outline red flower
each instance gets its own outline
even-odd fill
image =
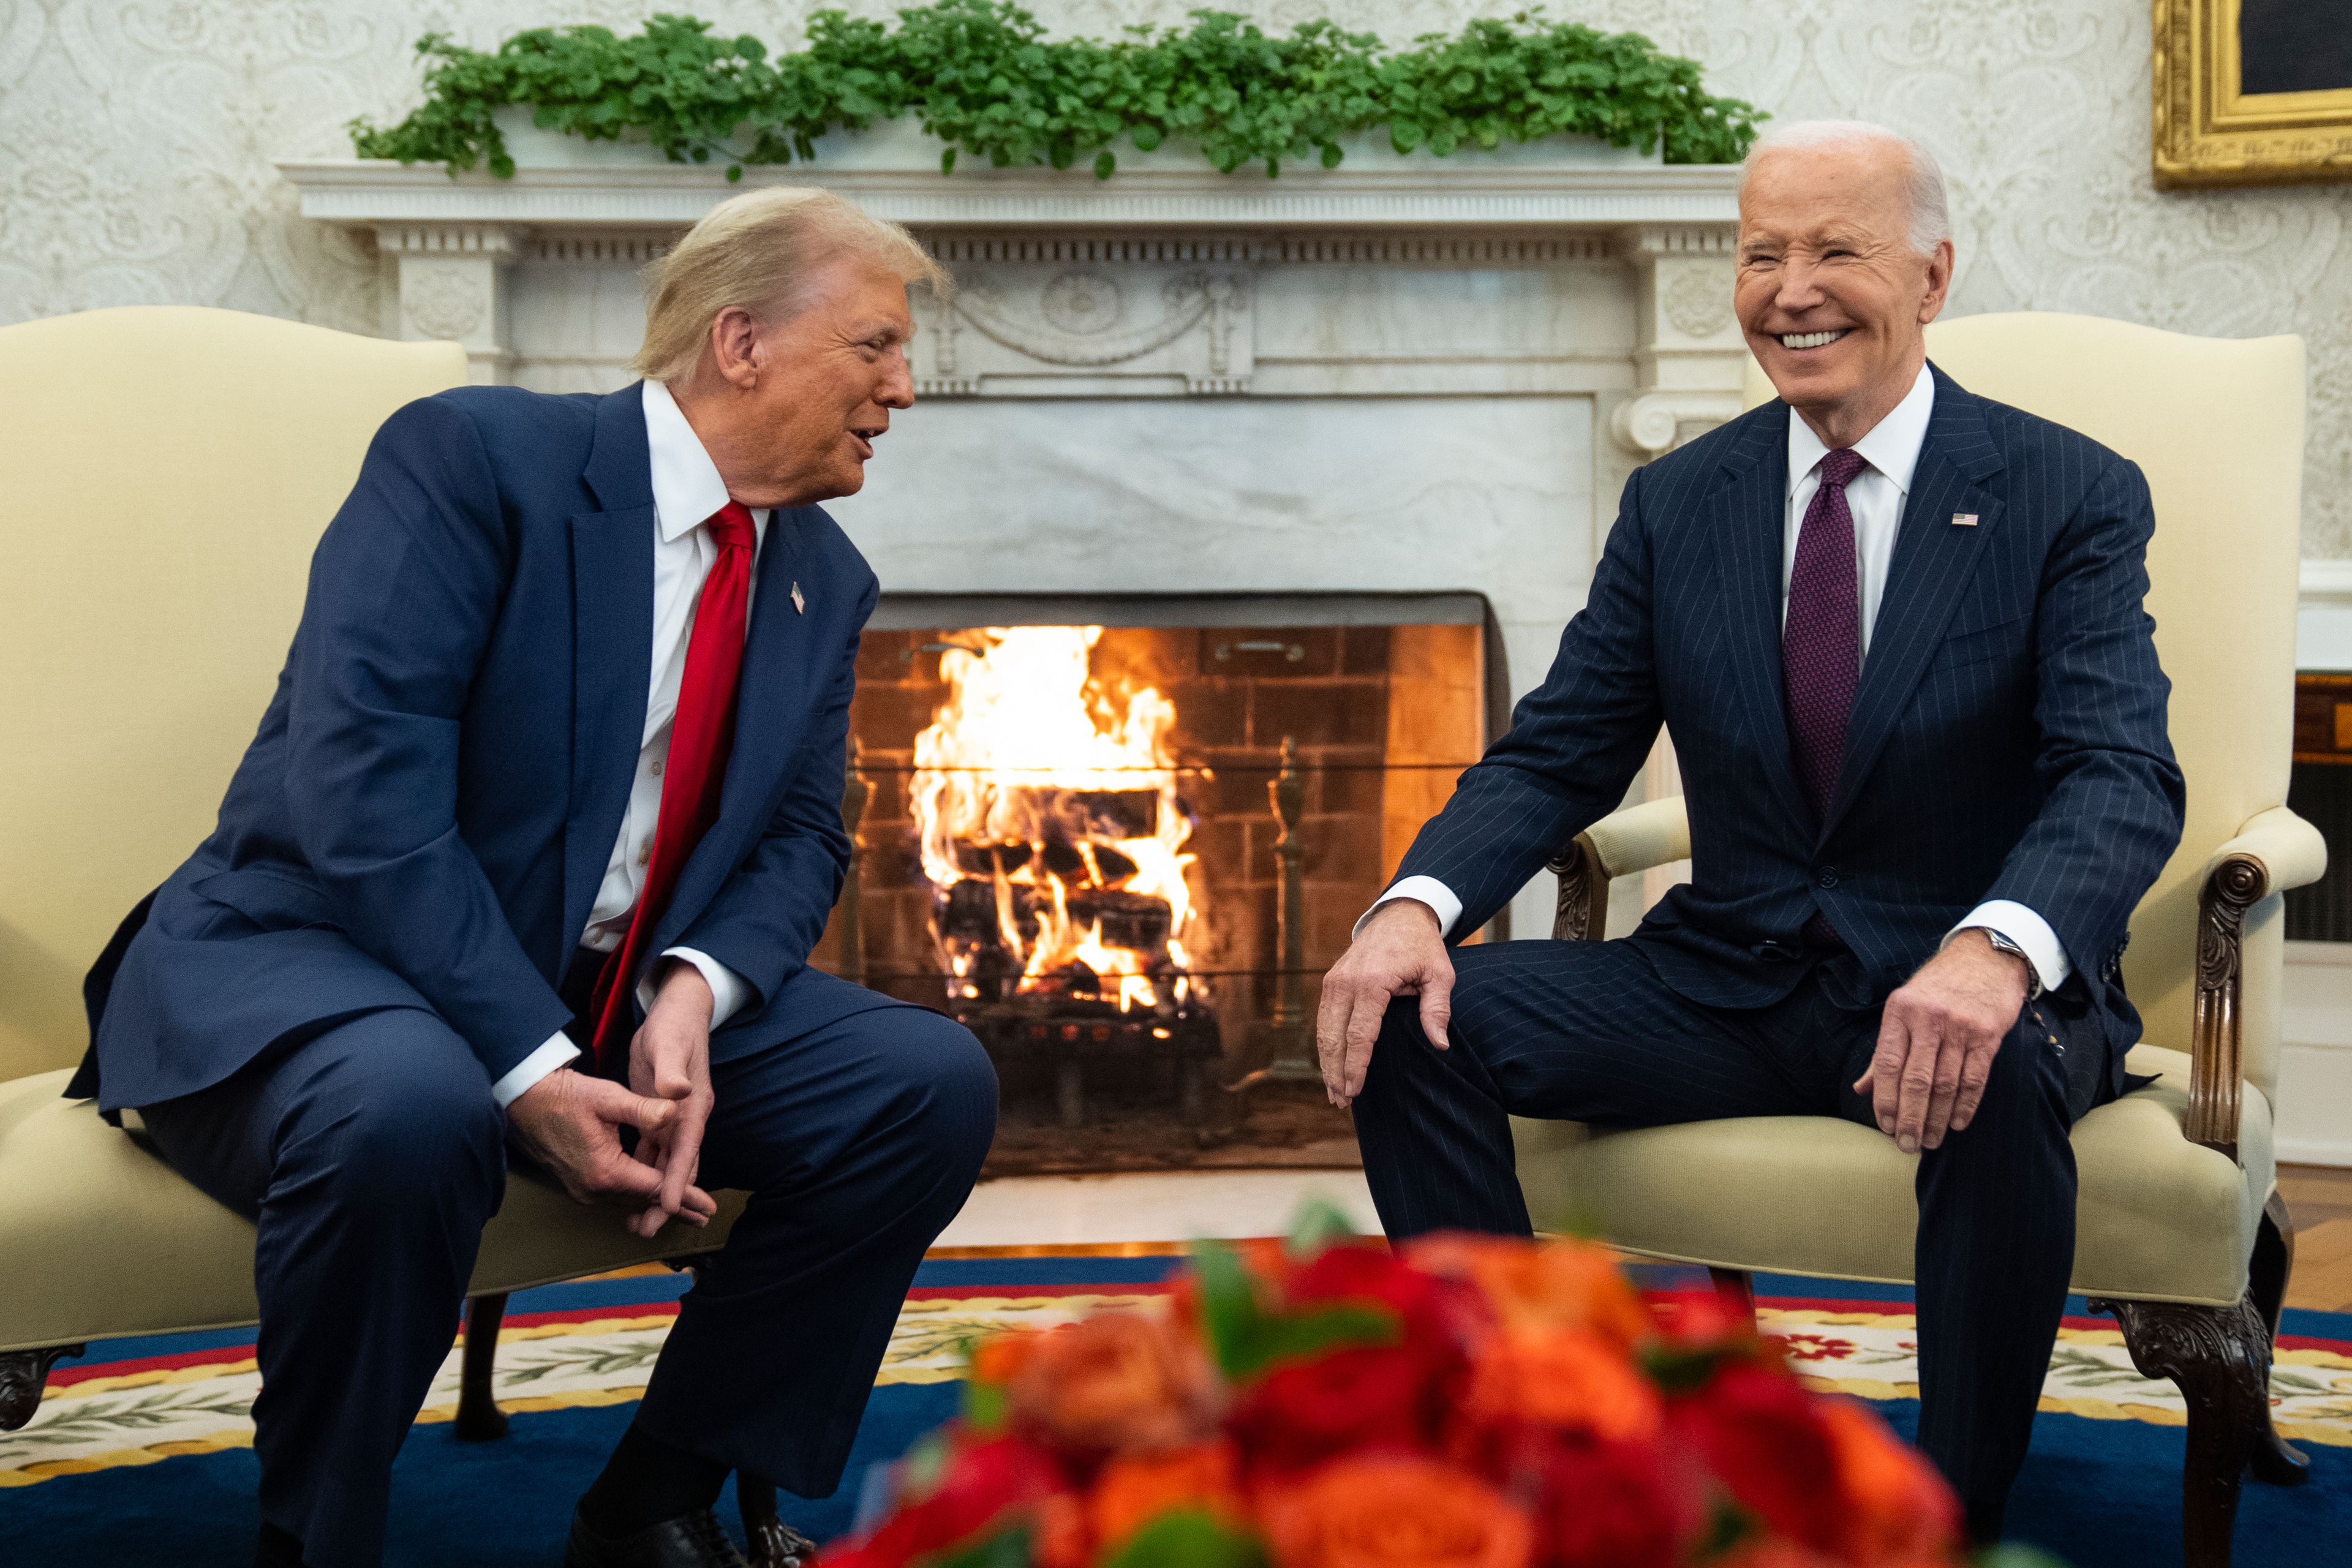
[[[1254,1458],[1281,1468],[1294,1469],[1360,1444],[1419,1447],[1433,1439],[1436,1375],[1431,1359],[1416,1347],[1405,1346],[1350,1346],[1278,1365],[1263,1376],[1238,1405],[1232,1426]]]
[[[1546,1560],[1560,1568],[1675,1568],[1702,1533],[1708,1520],[1702,1478],[1655,1442],[1603,1442],[1580,1437],[1555,1437],[1544,1466],[1540,1522],[1548,1548]]]
[[[1842,1539],[1843,1507],[1831,1432],[1822,1415],[1822,1404],[1786,1373],[1751,1362],[1720,1366],[1702,1390],[1672,1402],[1668,1414],[1669,1427],[1695,1447],[1740,1505],[1759,1517],[1772,1531],[1820,1552],[1835,1551]]]
[[[823,1553],[823,1568],[902,1568],[916,1558],[971,1539],[1015,1510],[1029,1511],[1065,1490],[1064,1477],[1047,1454],[1015,1438],[999,1438],[954,1448],[930,1491],[905,1503],[863,1541]]]

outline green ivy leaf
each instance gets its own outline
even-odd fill
[[[2038,1548],[2016,1542],[2006,1542],[1979,1552],[1971,1560],[1972,1568],[2068,1568],[2063,1560]]]
[[[1094,174],[1098,180],[1106,180],[1111,177],[1116,168],[1117,161],[1115,156],[1109,150],[1106,149],[1098,153],[1094,162]]]
[[[1299,1359],[1344,1346],[1394,1344],[1402,1336],[1402,1325],[1392,1311],[1370,1305],[1338,1304],[1284,1313],[1269,1312],[1259,1299],[1254,1279],[1233,1248],[1212,1241],[1194,1245],[1194,1267],[1201,1287],[1203,1330],[1220,1370],[1234,1384],[1249,1383],[1278,1363]]]
[[[1199,1510],[1175,1510],[1159,1516],[1138,1531],[1122,1548],[1103,1562],[1102,1568],[1263,1568],[1267,1557],[1262,1543],[1252,1536],[1232,1530],[1212,1514]]]
[[[453,174],[483,165],[503,179],[515,172],[490,116],[499,106],[527,105],[539,126],[600,141],[638,132],[671,161],[699,163],[749,142],[729,169],[807,158],[825,132],[914,113],[943,142],[943,174],[961,149],[1000,167],[1095,165],[1122,136],[1144,153],[1179,136],[1223,172],[1318,153],[1333,168],[1339,138],[1383,127],[1398,153],[1494,147],[1558,134],[1594,135],[1620,146],[1658,147],[1671,163],[1729,163],[1744,154],[1764,116],[1747,102],[1708,95],[1694,62],[1661,54],[1644,38],[1549,20],[1538,7],[1394,47],[1318,18],[1276,37],[1234,13],[1195,10],[1182,27],[1127,26],[1116,39],[1046,38],[1037,18],[1009,0],[932,0],[881,23],[824,8],[810,17],[803,48],[777,55],[753,37],[715,37],[706,20],[660,13],[628,38],[596,25],[528,29],[483,52],[429,32],[416,43],[424,100],[396,125],[355,119],[346,127],[361,157],[441,163]]]
[[[1030,1568],[1031,1533],[1026,1524],[1019,1524],[962,1546],[919,1559],[921,1568]]]

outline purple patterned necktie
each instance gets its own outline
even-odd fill
[[[1826,821],[1843,755],[1846,727],[1857,685],[1859,667],[1859,589],[1853,521],[1844,489],[1864,468],[1864,459],[1849,447],[1828,451],[1819,466],[1821,483],[1803,518],[1791,572],[1783,635],[1783,678],[1793,758],[1798,776],[1816,808],[1817,820]],[[1818,912],[1807,924],[1808,934],[1834,941],[1834,931]]]

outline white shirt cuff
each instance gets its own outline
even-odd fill
[[[493,1084],[490,1090],[496,1103],[503,1110],[551,1073],[567,1065],[582,1054],[565,1034],[558,1032]]]
[[[2025,951],[2044,992],[2054,991],[2072,974],[2071,963],[2063,944],[2046,921],[2032,909],[2011,900],[1995,900],[1981,903],[1947,934],[1946,942],[1963,930],[1981,928],[1999,932]]]
[[[664,951],[663,956],[683,960],[694,965],[703,975],[713,994],[713,1009],[709,1026],[714,1032],[742,1006],[749,984],[725,965],[702,952],[686,947],[674,947]],[[654,976],[660,972],[656,967],[639,985],[636,997],[641,1007],[649,1012],[655,997]]]
[[[1441,937],[1448,935],[1462,914],[1463,906],[1458,897],[1442,882],[1426,875],[1404,878],[1392,885],[1356,923],[1351,932],[1351,940],[1360,935],[1366,921],[1384,905],[1402,899],[1423,902],[1435,913],[1439,921]]]

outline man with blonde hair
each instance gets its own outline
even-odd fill
[[[2168,689],[2143,603],[2152,504],[2137,468],[2079,434],[1972,395],[1927,363],[1923,330],[1943,308],[1954,262],[1941,176],[1925,150],[1876,125],[1815,121],[1777,129],[1753,149],[1740,198],[1734,314],[1780,397],[1634,473],[1591,588],[1548,677],[1406,853],[1396,879],[1324,984],[1318,1040],[1332,1096],[1353,1102],[1371,1191],[1391,1237],[1445,1227],[1527,1232],[1530,1219],[1512,1165],[1511,1114],[1623,1127],[1762,1115],[1835,1115],[1877,1128],[1916,1160],[1920,1444],[1953,1482],[1974,1537],[1994,1539],[2027,1443],[2068,1289],[2077,1192],[2070,1126],[2126,1087],[2123,1061],[2140,1027],[2118,969],[2128,920],[2179,838],[2184,785],[2165,731]],[[1664,723],[1672,730],[1687,794],[1693,874],[1619,942],[1497,942],[1448,951],[1621,799]],[[1831,1233],[1853,1223],[1832,1201],[1815,1218]]]
[[[89,980],[94,1046],[71,1092],[140,1110],[155,1144],[181,1173],[257,1222],[261,1563],[362,1568],[381,1559],[391,1462],[445,1357],[485,1222],[501,1202],[509,1142],[639,1236],[709,1221],[719,1187],[751,1194],[724,1247],[701,1263],[631,1426],[577,1510],[565,1561],[574,1568],[704,1568],[741,1563],[709,1510],[733,1468],[814,1497],[835,1489],[904,1292],[926,1247],[965,1200],[994,1130],[995,1079],[979,1043],[957,1025],[809,968],[850,856],[839,808],[858,636],[878,594],[874,574],[817,501],[856,491],[893,411],[911,406],[907,285],[947,280],[908,235],[821,191],[769,188],[721,204],[650,269],[642,382],[603,397],[463,387],[407,405],[385,422],[315,555],[307,603],[283,675],[208,840],[129,917]]]

